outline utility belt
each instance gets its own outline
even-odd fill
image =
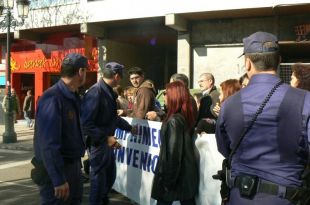
[[[37,160],[36,157],[33,157],[31,161],[34,167],[31,171],[31,178],[34,183],[38,185],[42,185],[48,181],[49,180],[50,180],[48,173],[42,161]],[[64,164],[72,164],[79,161],[81,163],[80,159],[70,158],[65,157],[63,158]]]
[[[292,202],[293,202],[297,201],[298,195],[301,190],[300,188],[292,187],[287,187],[276,184],[272,182],[261,179],[259,177],[252,175],[241,175],[231,179],[230,182],[230,187],[233,188],[235,187],[239,189],[240,195],[241,197],[251,199],[258,193],[263,193],[278,196],[281,198],[284,198]]]
[[[41,185],[43,185],[49,178],[48,174],[44,166],[43,162],[40,161],[35,158],[37,157],[33,157],[31,161],[34,167],[35,168],[31,169],[31,178],[34,183],[40,186]]]

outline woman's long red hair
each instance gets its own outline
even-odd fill
[[[239,91],[241,88],[239,81],[236,79],[229,79],[225,81],[220,84],[222,90],[223,96],[223,98],[221,102],[222,103],[229,97]]]
[[[189,128],[191,128],[194,126],[195,122],[192,105],[190,98],[189,89],[185,86],[183,82],[179,81],[177,81],[167,84],[166,89],[166,95],[167,99],[166,103],[167,109],[167,116],[165,120],[163,121],[167,121],[173,114],[180,112],[184,117]]]

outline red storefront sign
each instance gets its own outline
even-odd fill
[[[11,52],[11,68],[12,72],[33,72],[37,71],[44,72],[60,72],[61,63],[63,59],[67,54],[72,53],[78,53],[85,56],[85,48],[77,48],[73,49],[56,51],[52,51],[49,58],[47,58],[41,49],[31,50],[33,51]],[[89,71],[98,71],[98,48],[92,48],[91,52],[90,56],[89,61]]]

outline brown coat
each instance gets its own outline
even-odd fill
[[[133,112],[131,116],[132,117],[134,118],[145,119],[146,113],[150,111],[154,111],[155,109],[155,90],[154,86],[152,82],[148,80],[147,80],[143,82],[137,90],[135,94],[133,108]]]

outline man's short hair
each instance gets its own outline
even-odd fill
[[[181,81],[186,85],[184,86],[188,87],[189,81],[188,77],[184,74],[180,73],[176,73],[172,75],[171,78],[173,81],[177,81],[177,80]]]
[[[279,52],[271,52],[269,53],[257,53],[245,54],[245,57],[250,59],[251,61],[254,65],[256,69],[256,70],[261,71],[277,70],[278,67],[280,63],[280,56]]]
[[[133,67],[129,69],[128,72],[129,76],[133,74],[137,74],[141,76],[144,75],[144,70],[143,72],[142,68],[138,67]]]
[[[74,76],[78,73],[80,68],[84,68],[87,69],[88,67],[88,61],[86,57],[81,55],[77,53],[70,53],[63,59],[61,67],[61,73],[60,71],[61,77],[70,77],[70,78]]]

